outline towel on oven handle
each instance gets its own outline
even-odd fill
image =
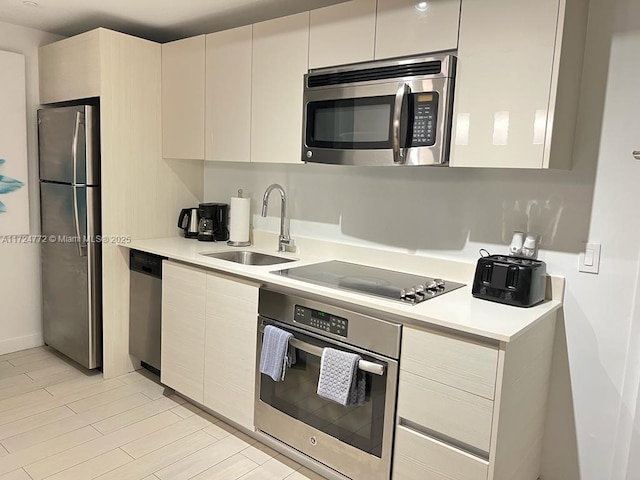
[[[295,348],[289,346],[289,339],[293,337],[291,333],[271,325],[266,325],[264,331],[260,362],[260,372],[269,376],[275,381],[281,381],[285,379],[286,368],[295,363]]]
[[[358,365],[361,358],[359,355],[327,347],[323,349],[317,392],[319,396],[328,399],[346,406],[351,405],[361,405],[365,402],[366,388],[366,377],[364,372],[358,369]]]

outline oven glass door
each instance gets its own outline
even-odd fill
[[[321,397],[316,393],[319,378],[321,358],[296,348],[296,363],[287,369],[284,381],[274,382],[268,375],[260,374],[260,400],[274,408],[341,441],[370,454],[381,458],[385,406],[386,372],[386,363],[378,358],[360,354],[363,359],[385,365],[385,372],[383,376],[366,373],[366,398],[363,405],[344,406]],[[348,349],[293,330],[279,323],[269,321],[264,323],[273,324],[294,334],[296,339],[321,348],[330,347],[348,351]]]
[[[307,103],[307,116],[306,145],[309,147],[339,149],[392,149],[392,134],[393,114],[395,99],[394,95],[385,96],[324,100]],[[406,139],[406,121],[404,121],[405,133]]]

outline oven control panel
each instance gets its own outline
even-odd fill
[[[348,333],[348,320],[344,318],[333,315],[329,313],[297,305],[296,304],[294,314],[294,321],[324,332],[326,332],[341,336],[346,338]]]

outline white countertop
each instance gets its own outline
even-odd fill
[[[120,246],[165,256],[171,259],[234,275],[259,282],[291,288],[368,308],[396,316],[403,323],[410,325],[443,327],[500,341],[509,342],[551,312],[561,307],[562,303],[559,299],[547,300],[536,306],[525,309],[473,298],[471,292],[474,265],[467,264],[462,267],[455,262],[446,270],[455,273],[454,277],[423,270],[419,263],[410,272],[427,276],[440,276],[448,280],[466,283],[464,287],[415,305],[410,305],[357,293],[321,286],[284,277],[270,272],[335,259],[389,268],[389,260],[380,264],[361,261],[362,255],[355,259],[344,253],[351,248],[333,255],[327,252],[330,248],[315,251],[313,255],[307,253],[303,255],[297,254],[278,253],[275,248],[269,249],[254,247],[236,248],[228,246],[226,242],[211,243],[177,237],[144,240],[135,240]],[[226,250],[248,250],[297,259],[288,263],[265,266],[251,266],[203,256],[201,252],[212,252]],[[441,269],[447,260],[436,259],[437,263]],[[398,267],[398,271],[408,271],[403,265]],[[277,240],[268,243],[274,248]],[[376,255],[370,257],[375,261]]]

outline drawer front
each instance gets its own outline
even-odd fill
[[[404,419],[423,426],[429,430],[439,433],[485,452],[489,453],[493,405],[492,401],[405,371],[400,371],[400,377],[398,399],[398,415]]]
[[[488,470],[488,462],[431,438],[425,435],[402,426],[397,426],[396,431],[392,479],[397,480],[487,480]]]
[[[402,351],[400,368],[407,371],[468,392],[493,400],[495,391],[498,355],[498,347],[460,337],[455,337],[444,333],[427,331],[406,327],[403,330]]]

